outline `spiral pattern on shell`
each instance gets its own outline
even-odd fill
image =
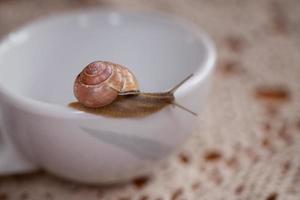
[[[95,108],[107,105],[111,103],[116,99],[118,95],[122,95],[135,94],[139,93],[139,88],[137,80],[133,74],[125,67],[121,65],[109,62],[103,61],[95,61],[86,66],[82,71],[77,77],[74,84],[74,94],[80,103],[87,107]]]

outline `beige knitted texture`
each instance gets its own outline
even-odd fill
[[[110,186],[88,186],[65,181],[43,172],[27,175],[0,177],[0,199],[39,199],[43,200],[88,199],[149,200],[195,200],[199,199],[216,200],[300,200],[300,194],[300,11],[300,0],[266,0],[262,1],[246,0],[209,0],[154,0],[150,1],[128,0],[119,0],[43,1],[13,1],[0,1],[0,35],[4,34],[16,27],[41,15],[83,7],[101,6],[137,10],[159,10],[175,14],[193,22],[208,32],[216,42],[219,56],[217,69],[213,77],[211,94],[204,112],[199,120],[198,129],[177,154],[161,164],[150,177],[142,177],[129,183]]]

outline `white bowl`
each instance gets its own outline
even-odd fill
[[[170,106],[148,117],[140,118],[117,119],[98,116],[74,110],[66,106],[75,99],[72,90],[74,80],[77,74],[89,63],[96,60],[104,60],[125,65],[136,75],[142,91],[153,92],[167,91],[190,74],[195,75],[175,93],[176,101],[195,112],[200,113],[205,104],[209,84],[209,77],[214,67],[216,55],[212,42],[207,35],[187,22],[169,15],[158,13],[101,10],[93,9],[63,14],[39,20],[8,35],[0,44],[0,84],[1,132],[5,135],[7,147],[2,151],[3,157],[0,161],[0,173],[10,173],[36,169],[41,167],[61,176],[75,180],[86,182],[110,182],[124,180],[146,172],[158,161],[171,154],[193,131],[197,124],[197,117],[179,108]]]

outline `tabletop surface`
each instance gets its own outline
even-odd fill
[[[64,11],[96,6],[111,8],[137,10],[158,10],[174,14],[191,21],[208,32],[216,43],[218,54],[217,69],[213,75],[212,89],[207,106],[199,119],[198,129],[180,150],[180,152],[163,162],[159,168],[155,170],[152,176],[141,177],[126,183],[107,186],[90,186],[66,181],[44,172],[22,175],[0,176],[0,200],[20,199],[53,200],[78,199],[157,200],[230,199],[295,200],[300,198],[300,39],[300,0],[264,0],[260,1],[246,0],[209,0],[162,0],[145,1],[133,0],[56,0],[50,1],[26,0],[0,0],[0,36],[3,36],[23,24],[39,17]]]

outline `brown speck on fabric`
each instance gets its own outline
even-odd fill
[[[171,200],[178,200],[179,198],[183,193],[183,189],[181,188],[176,189],[174,192],[173,192],[171,196]]]
[[[232,157],[225,161],[226,165],[231,168],[235,169],[239,166],[239,162],[237,158],[238,157],[233,157],[235,156]]]
[[[267,149],[268,155],[269,157],[275,155],[273,154],[277,153],[277,149],[273,147],[275,146],[273,145],[271,140],[267,138],[266,138],[262,140],[262,145],[265,149],[266,151]]]
[[[272,127],[270,123],[269,122],[265,122],[265,124],[264,122],[262,126],[263,130],[263,133],[269,133],[271,131]]]
[[[141,189],[146,186],[146,185],[149,181],[151,179],[147,176],[141,176],[143,177],[139,177],[135,179],[132,181],[135,186],[137,189]]]
[[[267,102],[272,103],[284,103],[290,100],[290,93],[288,89],[283,87],[277,87],[265,86],[261,86],[263,87],[258,87],[255,92],[255,96],[258,100]]]
[[[222,158],[222,154],[219,150],[213,149],[215,150],[210,150],[206,152],[205,151],[204,158],[205,160],[211,162],[217,161],[221,159]]]
[[[239,195],[242,194],[243,190],[244,192],[245,186],[243,185],[239,185],[235,190],[235,194]]]
[[[265,200],[277,200],[277,195],[278,197],[277,193],[273,192],[275,193],[272,193],[268,196],[267,197]]]
[[[242,68],[240,67],[240,63],[238,61],[232,60],[227,60],[222,62],[218,65],[217,70],[217,72],[223,75],[233,75],[238,74],[242,72]]]
[[[195,191],[199,189],[201,185],[201,183],[200,182],[196,182],[192,184],[191,187],[193,191]]]
[[[271,144],[269,139],[267,138],[263,138],[261,142],[262,146],[266,148],[270,148],[270,146]]]
[[[189,164],[190,163],[190,159],[188,155],[184,153],[180,153],[179,155],[179,159],[181,163],[185,164]]]
[[[279,2],[275,1],[274,0],[271,4],[271,22],[272,28],[275,33],[281,34],[283,35],[288,33],[288,21],[281,4]]]
[[[289,161],[285,161],[282,165],[282,170],[281,171],[283,175],[287,175],[285,174],[290,170],[291,166],[291,162]]]
[[[138,199],[141,200],[148,200],[149,198],[149,196],[147,195],[143,195]]]
[[[235,53],[241,53],[245,45],[245,43],[243,39],[241,37],[232,35],[225,38],[225,44],[229,50],[230,50]]]
[[[9,197],[7,193],[1,192],[0,193],[0,200],[9,200]]]
[[[278,136],[284,141],[288,144],[291,144],[293,142],[292,139],[292,138],[289,132],[288,127],[286,122],[284,122],[278,132]]]

